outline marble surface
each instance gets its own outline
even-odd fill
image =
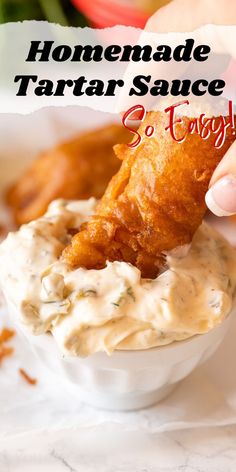
[[[236,426],[207,429],[195,429],[150,435],[139,433],[122,432],[119,428],[113,427],[86,430],[78,435],[73,431],[62,431],[52,434],[43,433],[31,436],[20,437],[6,443],[2,442],[0,446],[0,472],[95,472],[143,472],[236,472]]]

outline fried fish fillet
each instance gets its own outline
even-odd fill
[[[201,223],[206,209],[204,198],[213,172],[222,157],[234,139],[229,131],[224,145],[219,149],[215,148],[213,142],[215,138],[212,134],[208,139],[204,141],[198,134],[188,134],[184,142],[180,143],[175,142],[165,128],[168,124],[168,116],[162,112],[152,112],[147,115],[139,130],[142,140],[141,144],[133,149],[124,144],[115,146],[115,151],[118,157],[123,160],[121,168],[111,181],[97,208],[96,214],[81,229],[72,239],[71,244],[64,249],[63,258],[73,267],[84,267],[90,269],[100,269],[104,267],[107,261],[123,261],[131,263],[140,269],[143,277],[152,278],[156,277],[165,260],[164,253],[178,247],[190,243],[196,230]],[[182,124],[177,125],[177,137],[179,138],[188,127],[190,118],[182,117]],[[152,125],[156,130],[152,138],[146,138],[144,131],[147,125]]]
[[[14,216],[15,222],[20,225],[28,222],[41,216],[46,210],[51,201],[58,198],[73,199],[86,199],[92,196],[99,198],[102,196],[111,177],[116,173],[120,166],[120,162],[116,157],[113,150],[113,146],[118,142],[127,143],[130,139],[130,134],[122,125],[111,124],[95,130],[82,134],[71,140],[57,146],[39,156],[16,184],[9,189],[6,196],[6,201],[11,208]]]

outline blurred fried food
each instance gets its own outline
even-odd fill
[[[30,221],[37,218],[43,214],[51,201],[58,198],[73,199],[86,199],[92,196],[99,198],[102,196],[108,183],[111,178],[118,170],[120,166],[120,162],[114,154],[113,147],[117,142],[126,143],[130,140],[130,134],[122,125],[111,124],[80,135],[75,138],[57,146],[44,153],[37,158],[16,184],[9,189],[6,196],[6,200],[8,204],[12,209],[15,221],[19,225]]]
[[[165,261],[164,253],[179,246],[190,243],[196,230],[201,223],[206,209],[204,197],[214,170],[233,140],[232,135],[228,132],[225,143],[220,149],[216,149],[213,144],[215,138],[212,134],[206,141],[196,134],[188,134],[184,142],[180,143],[175,142],[165,128],[168,124],[168,118],[165,113],[157,112],[150,112],[140,127],[139,132],[143,139],[140,145],[133,149],[125,145],[118,145],[114,148],[116,153],[123,161],[122,166],[118,172],[112,179],[97,209],[96,213],[89,222],[83,225],[80,232],[72,238],[71,244],[64,251],[64,259],[73,267],[85,267],[89,269],[100,269],[104,267],[107,261],[123,261],[131,263],[140,269],[143,277],[154,278],[159,272]],[[183,135],[183,131],[187,130],[190,118],[184,117],[181,125],[175,126],[178,138]],[[147,125],[152,125],[156,130],[152,138],[146,138],[144,131]]]
[[[5,237],[6,237],[6,236],[8,232],[7,226],[0,223],[0,240]]]

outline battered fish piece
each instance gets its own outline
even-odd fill
[[[44,214],[50,202],[57,198],[74,199],[86,199],[91,197],[100,198],[103,194],[110,179],[118,170],[120,166],[120,162],[114,154],[113,147],[117,142],[126,143],[130,140],[130,133],[121,125],[112,124],[86,133],[82,134],[74,139],[61,144],[39,156],[16,184],[9,189],[6,196],[6,201],[11,208],[13,213],[15,222],[19,225],[26,223]]]
[[[174,141],[165,129],[168,124],[168,116],[162,112],[150,112],[138,130],[143,140],[138,147],[133,149],[125,145],[115,145],[115,151],[118,157],[123,160],[121,168],[111,181],[97,208],[96,214],[81,229],[72,239],[71,244],[64,249],[63,257],[71,267],[84,267],[88,269],[101,269],[106,265],[106,261],[123,261],[131,263],[141,270],[142,277],[153,278],[157,276],[161,268],[165,263],[164,253],[178,247],[190,243],[196,230],[201,223],[206,209],[204,198],[213,172],[228,148],[232,143],[234,138],[229,130],[225,143],[220,149],[216,149],[213,143],[215,138],[212,134],[207,141],[195,134],[189,134],[181,144]],[[187,129],[190,118],[182,117],[182,124],[176,127],[178,139],[184,135],[183,131]],[[144,131],[147,125],[152,125],[156,130],[152,138],[146,138]]]

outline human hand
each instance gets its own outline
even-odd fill
[[[236,140],[228,150],[224,157],[218,166],[214,173],[210,183],[210,187],[206,195],[206,203],[209,209],[217,216],[228,216],[236,214]]]
[[[204,69],[205,78],[210,78],[214,70],[222,73],[227,71],[227,56],[230,64],[230,58],[236,59],[236,52],[235,48],[236,36],[236,4],[234,0],[194,0],[172,0],[169,4],[157,10],[149,19],[139,39],[138,44],[142,46],[146,44],[150,44],[154,47],[165,42],[174,49],[175,46],[179,45],[180,38],[188,38],[191,31],[193,39],[194,37],[197,44],[205,44],[205,40],[211,49],[211,62],[208,61],[208,68]],[[188,61],[181,62],[161,60],[159,62],[153,61],[142,63],[132,61],[128,66],[124,75],[124,81],[127,86],[121,90],[118,105],[118,110],[123,112],[135,104],[134,97],[130,97],[129,91],[134,77],[144,73],[158,79],[167,79],[183,77],[186,71],[188,78],[194,78],[197,70],[196,63],[190,66]],[[142,104],[151,109],[154,99],[149,94],[142,98]],[[200,74],[204,70],[200,68]],[[168,32],[173,34],[167,36]],[[229,85],[231,82],[228,76]],[[134,114],[133,119],[137,119]]]
[[[235,0],[197,0],[172,0],[170,3],[160,9],[151,16],[148,21],[145,28],[146,31],[162,33],[175,32],[185,32],[192,31],[206,24],[223,25],[234,25],[236,18],[236,7]]]

